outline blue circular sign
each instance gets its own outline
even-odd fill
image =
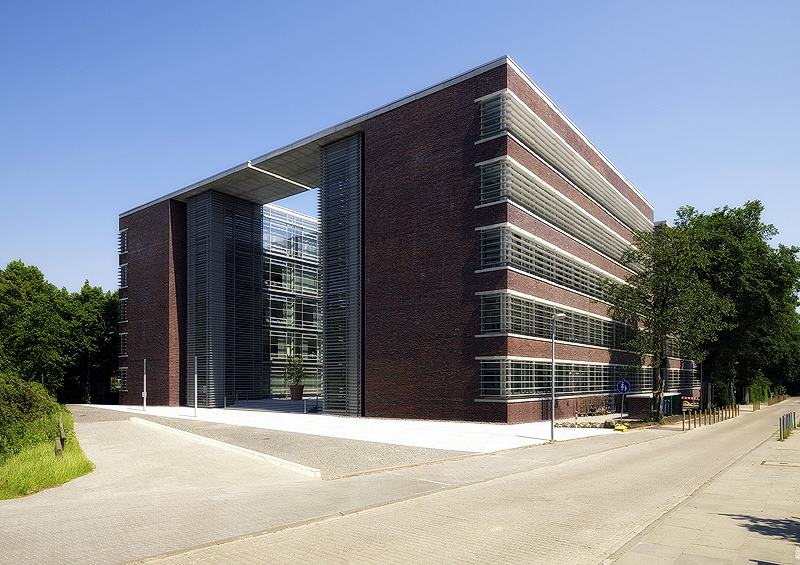
[[[623,380],[617,383],[617,391],[623,394],[627,393],[630,389],[630,385],[627,381]]]

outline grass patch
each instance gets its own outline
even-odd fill
[[[95,465],[89,461],[79,444],[73,430],[73,418],[69,412],[64,412],[64,424],[67,438],[63,458],[55,455],[54,442],[55,434],[47,441],[41,441],[27,447],[12,455],[0,460],[0,499],[10,499],[29,495],[51,487],[58,486],[91,472]],[[52,422],[47,417],[45,422],[35,424],[46,426],[52,429]]]

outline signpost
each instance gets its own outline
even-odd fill
[[[194,358],[194,417],[197,418],[197,409],[198,405],[197,392],[198,370],[197,359],[197,355]]]
[[[623,417],[624,405],[624,397],[626,393],[630,391],[630,384],[624,379],[618,382],[617,387],[618,392],[622,394],[622,399],[620,409],[620,421]]]

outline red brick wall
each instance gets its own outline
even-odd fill
[[[120,290],[121,298],[127,298],[128,322],[120,323],[120,332],[128,332],[128,357],[120,357],[120,366],[128,366],[128,393],[120,393],[120,404],[139,405],[142,401],[144,359],[147,358],[147,403],[153,405],[178,405],[181,398],[181,377],[185,369],[182,362],[184,344],[186,300],[186,204],[176,201],[164,201],[120,218],[120,229],[128,228],[128,252],[120,257],[120,263],[128,264],[128,287]]]
[[[480,396],[480,356],[517,355],[542,358],[550,356],[550,342],[499,337],[477,338],[480,328],[480,298],[475,292],[507,288],[600,315],[606,315],[606,306],[592,299],[521,274],[504,270],[476,273],[480,266],[480,237],[475,228],[508,221],[619,277],[625,277],[625,269],[515,207],[502,204],[475,209],[479,202],[479,162],[509,154],[630,241],[630,232],[507,136],[480,143],[479,106],[475,99],[506,87],[507,67],[500,67],[368,120],[364,129],[364,170],[364,378],[365,416],[478,420],[513,423],[549,419],[549,401],[506,403],[475,402]],[[624,184],[564,122],[548,109],[546,120],[569,136],[570,142],[616,184]],[[620,363],[619,354],[609,350],[558,344],[560,359]],[[557,417],[573,415],[575,400],[564,399],[558,401]],[[529,101],[537,95],[525,84],[521,98]],[[644,202],[624,185],[623,192],[636,199],[640,209]],[[542,101],[531,103],[542,111]],[[518,76],[512,88],[520,90]]]
[[[506,153],[505,137],[476,145],[479,138],[479,105],[474,99],[505,87],[506,67],[500,67],[366,121],[365,127],[364,280],[365,285],[364,372],[366,416],[449,419],[478,419],[481,411],[473,400],[479,397],[480,375],[475,356],[493,354],[486,340],[474,338],[479,331],[480,299],[474,292],[485,289],[484,280],[499,277],[493,273],[481,278],[473,273],[479,266],[479,235],[474,228],[505,219],[504,211],[493,208],[474,209],[479,202],[479,170],[474,164]]]

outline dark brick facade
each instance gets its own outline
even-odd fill
[[[508,154],[630,242],[632,233],[512,138],[505,136],[480,143],[480,105],[475,99],[509,87],[592,164],[652,219],[652,209],[508,66],[501,66],[372,118],[365,123],[364,280],[364,391],[366,416],[523,422],[549,418],[549,402],[488,402],[480,400],[480,363],[475,357],[496,356],[550,357],[550,341],[502,337],[480,338],[480,298],[475,292],[497,289],[511,289],[599,315],[606,315],[606,307],[591,298],[507,269],[476,273],[480,268],[480,237],[478,227],[508,222],[622,279],[628,274],[623,267],[518,208],[504,203],[480,208],[480,171],[476,163]],[[558,343],[557,356],[563,359],[608,363],[624,362],[619,352]],[[569,416],[574,412],[573,400],[560,398],[556,416]]]
[[[155,405],[178,406],[183,395],[181,391],[186,314],[186,204],[173,200],[166,200],[120,218],[120,230],[127,228],[127,253],[120,255],[120,264],[127,264],[127,287],[120,289],[120,298],[127,298],[127,322],[120,323],[120,333],[128,333],[127,358],[120,357],[120,366],[128,366],[127,392],[120,392],[120,404],[139,405],[142,401],[144,359],[147,358],[147,403]]]
[[[498,210],[474,208],[479,202],[479,172],[474,164],[506,153],[505,138],[476,145],[480,135],[477,97],[505,88],[505,67],[500,67],[368,120],[365,126],[364,284],[365,350],[364,388],[366,416],[479,420],[480,414],[474,399],[479,396],[480,379],[475,356],[491,354],[486,341],[475,338],[479,324],[479,298],[474,293],[484,288],[475,273],[480,261],[479,238],[474,228],[493,222]]]

